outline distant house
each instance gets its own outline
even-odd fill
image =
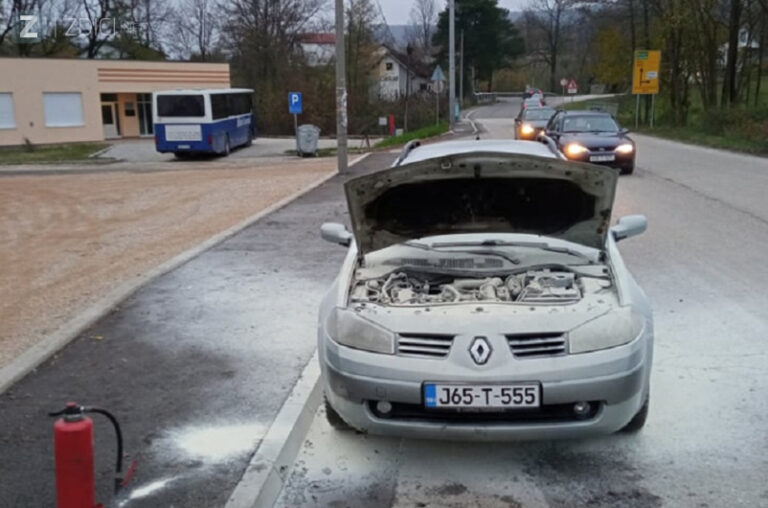
[[[336,39],[334,33],[306,33],[298,35],[298,39],[301,50],[309,66],[321,66],[329,64],[333,59],[335,55],[335,43]]]
[[[411,94],[431,91],[430,70],[421,62],[409,56],[386,45],[382,45],[377,51],[376,63],[374,69],[374,82],[371,92],[384,100],[396,100],[407,93]]]
[[[752,34],[752,38],[747,29],[743,28],[739,30],[737,46],[739,53],[747,52],[753,54],[759,51],[760,46],[759,41],[754,37],[758,34]],[[722,67],[726,65],[728,49],[730,45],[726,42],[719,47],[719,63]]]

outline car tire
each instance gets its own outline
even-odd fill
[[[634,170],[634,164],[632,164],[632,165],[621,168],[620,174],[625,175],[629,175],[633,174]]]
[[[352,431],[353,429],[336,411],[330,404],[325,397],[324,402],[326,418],[329,424],[335,429],[341,431]]]
[[[222,154],[225,157],[229,155],[231,151],[229,136],[226,136],[225,141],[225,145],[224,150]]]
[[[647,397],[644,403],[635,415],[619,432],[626,433],[634,433],[640,431],[644,426],[646,422],[648,414],[649,408],[649,397]]]

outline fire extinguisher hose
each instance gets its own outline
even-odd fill
[[[117,443],[116,475],[115,480],[115,493],[119,490],[122,485],[122,477],[121,479],[123,460],[123,438],[120,425],[116,418],[108,411],[104,409],[96,407],[84,407],[84,412],[89,413],[95,413],[100,414],[109,419],[112,424],[115,431]]]

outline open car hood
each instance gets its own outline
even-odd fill
[[[387,169],[352,179],[344,185],[354,234],[360,254],[364,254],[410,240],[434,235],[466,233],[525,233],[549,236],[600,249],[604,249],[617,182],[617,171],[603,166],[518,154],[495,152],[472,152],[433,158]]]

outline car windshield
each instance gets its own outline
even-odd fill
[[[539,120],[548,120],[555,114],[555,110],[550,108],[535,108],[531,109],[527,109],[522,117],[526,120],[530,120],[534,121]]]
[[[586,115],[582,116],[569,116],[564,119],[563,124],[563,132],[618,132],[619,128],[615,121],[609,115]]]

